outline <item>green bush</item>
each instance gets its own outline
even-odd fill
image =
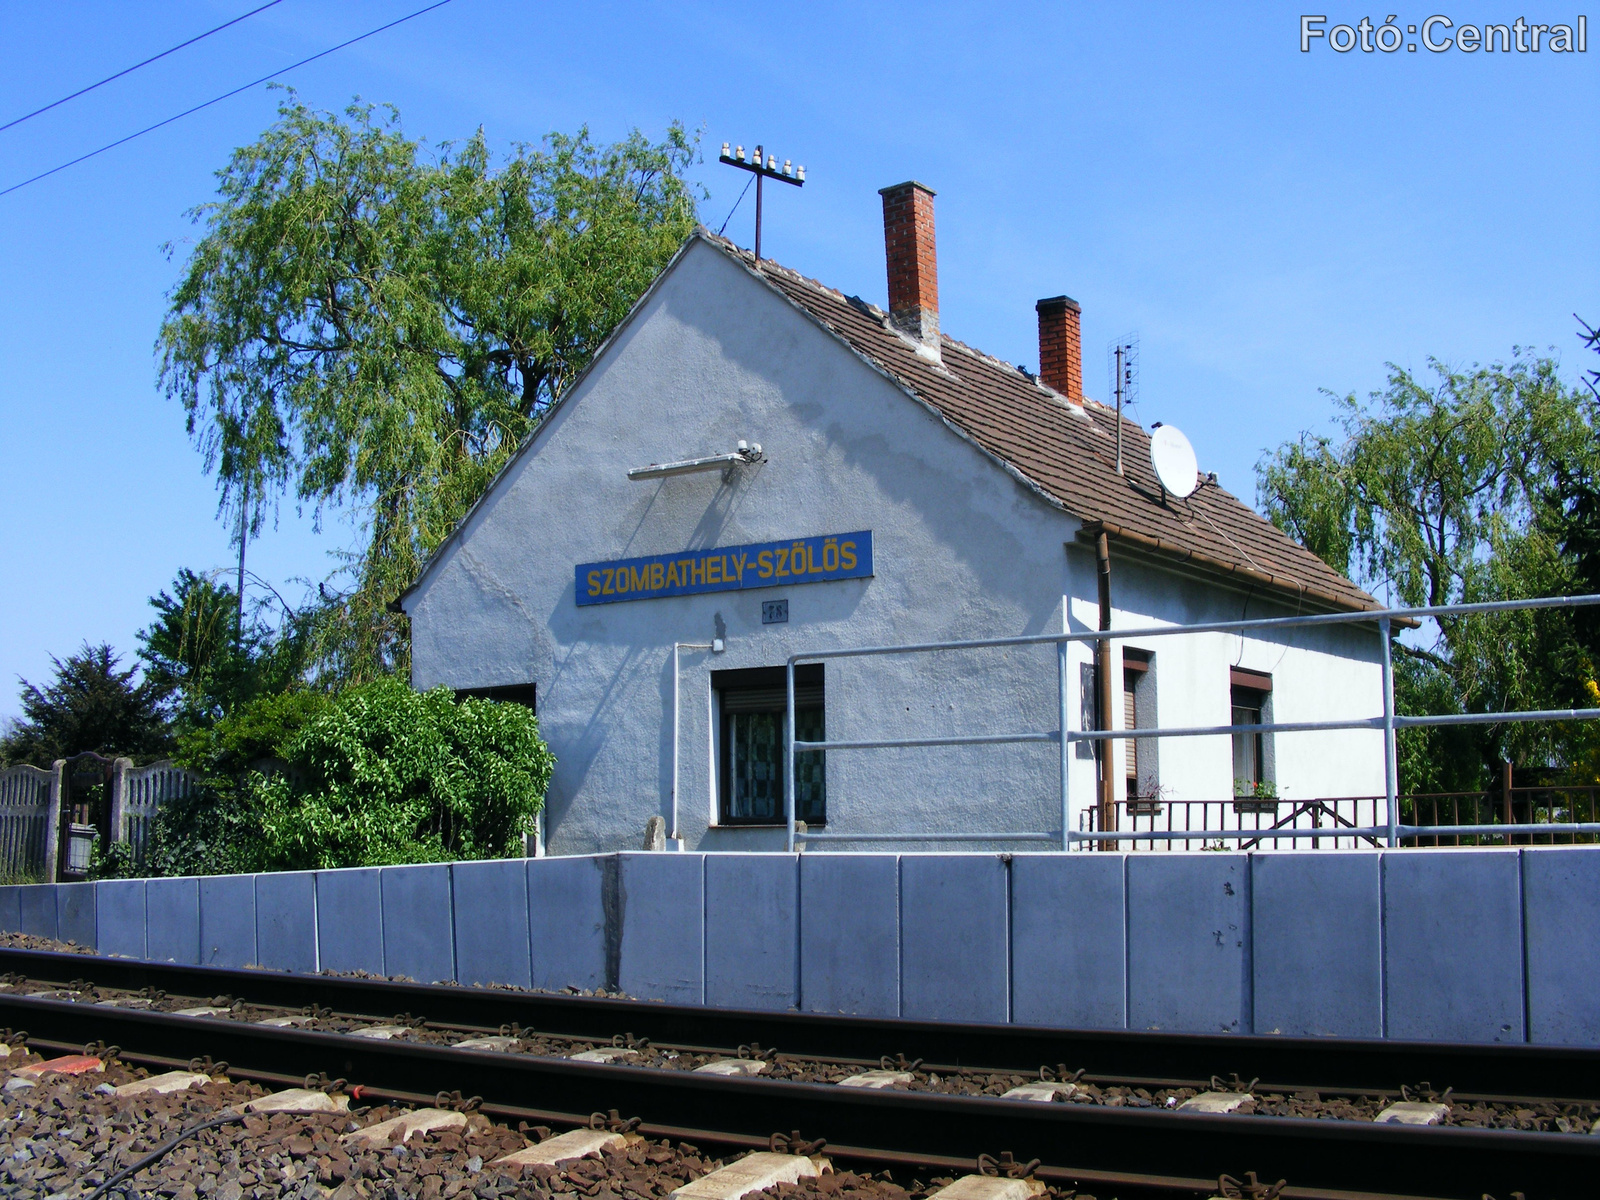
[[[286,769],[290,743],[311,721],[328,710],[331,701],[323,694],[304,690],[267,696],[241,704],[211,727],[191,729],[181,737],[176,762],[199,776],[199,784],[188,797],[163,804],[156,819],[146,855],[145,871],[157,875],[230,874],[262,869],[265,862],[261,840],[262,809],[260,787],[268,774]]]
[[[252,774],[248,784],[259,813],[260,861],[266,869],[308,869],[505,857],[519,852],[523,835],[533,829],[555,761],[539,734],[536,717],[525,707],[471,698],[458,703],[446,687],[420,693],[391,678],[346,690],[283,747],[288,769],[269,776]]]

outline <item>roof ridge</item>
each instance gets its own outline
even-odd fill
[[[960,374],[920,354],[881,308],[767,258],[762,259],[702,227],[696,233],[762,279],[973,444],[1044,501],[1085,522],[1122,530],[1122,536],[1169,548],[1187,560],[1214,564],[1226,574],[1340,607],[1359,610],[1378,606],[1376,600],[1210,477],[1181,507],[1173,505],[1140,450],[1151,435],[1142,425],[1105,402],[1085,396],[1080,407],[1020,367],[941,332],[940,345],[967,357]],[[1109,450],[1121,422],[1124,438],[1135,436],[1133,456],[1125,455],[1120,475]]]

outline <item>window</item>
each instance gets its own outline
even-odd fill
[[[1079,729],[1084,732],[1099,729],[1098,712],[1098,690],[1096,684],[1096,667],[1091,663],[1082,663],[1080,667],[1080,710]],[[1078,759],[1098,761],[1100,741],[1077,741],[1075,753]]]
[[[487,699],[492,701],[518,703],[536,712],[536,683],[457,689],[454,693],[455,699],[459,701],[470,698]]]
[[[1268,735],[1258,732],[1232,734],[1235,801],[1261,802],[1275,808],[1275,788],[1273,782],[1271,743]],[[1231,725],[1271,724],[1271,703],[1272,681],[1271,675],[1232,667],[1230,674],[1231,708]]]
[[[1153,654],[1126,647],[1123,651],[1123,728],[1132,730],[1155,725],[1155,700]],[[1125,741],[1125,795],[1130,813],[1149,813],[1157,811],[1158,780],[1156,767],[1157,755],[1155,738]]]
[[[773,825],[785,822],[785,754],[787,746],[787,675],[782,667],[712,672],[720,706],[719,785],[719,823],[726,825]],[[816,663],[796,667],[796,731],[799,742],[825,740],[823,665]],[[796,754],[796,818],[814,827],[825,823],[825,752],[809,751]]]

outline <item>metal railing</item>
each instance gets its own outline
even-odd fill
[[[1600,835],[1600,822],[1574,822],[1430,826],[1401,824],[1397,792],[1396,734],[1399,729],[1513,722],[1600,720],[1600,708],[1402,716],[1395,712],[1391,631],[1394,623],[1433,617],[1600,605],[1600,594],[1203,623],[848,648],[793,654],[786,662],[787,695],[784,799],[788,849],[794,852],[797,842],[1048,842],[1067,852],[1077,843],[1215,840],[1217,831],[1174,829],[1076,831],[1071,825],[1070,762],[1073,744],[1173,737],[1197,737],[1346,730],[1383,731],[1386,824],[1342,827],[1339,835],[1397,847],[1403,839],[1560,833]],[[1095,643],[1213,633],[1251,634],[1256,631],[1376,623],[1381,645],[1382,708],[1380,716],[1337,720],[1114,730],[1072,730],[1070,726],[1069,647],[1074,643]],[[1045,742],[1060,746],[1060,828],[1055,831],[815,833],[797,828],[795,809],[795,754],[809,752],[1022,744]],[[802,662],[1041,645],[1056,645],[1059,721],[1056,729],[1002,734],[826,741],[797,741],[794,668]],[[1287,826],[1274,832],[1275,839],[1328,839],[1328,829]]]
[[[1294,847],[1299,839],[1310,836],[1312,848],[1380,845],[1378,835],[1354,835],[1351,830],[1382,827],[1385,820],[1378,815],[1385,798],[1381,796],[1302,799],[1239,797],[1229,800],[1198,800],[1176,799],[1159,796],[1115,801],[1112,829],[1148,834],[1133,841],[1131,849],[1171,849],[1176,843],[1160,835],[1176,832],[1191,833],[1204,842],[1237,843],[1239,849]],[[1088,834],[1098,833],[1100,810],[1094,807],[1086,811]]]

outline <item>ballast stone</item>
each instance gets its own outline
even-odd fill
[[[130,1096],[153,1093],[162,1095],[185,1090],[210,1082],[210,1076],[196,1072],[176,1070],[119,1085],[113,1089],[116,1096]]]
[[[1390,1105],[1381,1111],[1374,1119],[1374,1123],[1395,1123],[1407,1125],[1430,1126],[1443,1123],[1449,1112],[1449,1106],[1442,1103],[1415,1101],[1401,1101]]]
[[[912,1082],[914,1077],[911,1072],[888,1070],[870,1070],[865,1072],[839,1081],[838,1086],[871,1089],[875,1090]]]
[[[1060,1082],[1036,1082],[1015,1087],[1005,1092],[1001,1098],[1014,1100],[1047,1103],[1052,1103],[1057,1096],[1070,1097],[1078,1090],[1075,1084]]]
[[[244,1110],[251,1113],[270,1112],[307,1113],[322,1112],[348,1112],[350,1098],[346,1095],[331,1096],[319,1090],[300,1088],[291,1088],[245,1103]]]
[[[694,1073],[703,1073],[726,1076],[751,1076],[763,1074],[768,1070],[769,1063],[759,1059],[723,1059],[708,1063],[694,1069]]]
[[[670,1194],[694,1200],[739,1200],[750,1193],[762,1191],[782,1183],[793,1185],[803,1178],[819,1176],[832,1170],[831,1162],[827,1157],[784,1154],[775,1152],[753,1152],[744,1158],[709,1173],[678,1188]]]
[[[1028,1200],[1045,1192],[1047,1185],[1037,1180],[968,1174],[934,1193],[928,1200]]]
[[[1254,1099],[1249,1093],[1236,1093],[1209,1091],[1198,1094],[1178,1105],[1178,1111],[1185,1111],[1210,1114],[1222,1114],[1233,1113],[1245,1102]]]
[[[556,1165],[610,1149],[619,1150],[642,1140],[638,1135],[626,1135],[605,1130],[577,1129],[556,1136],[493,1160],[492,1165]]]

